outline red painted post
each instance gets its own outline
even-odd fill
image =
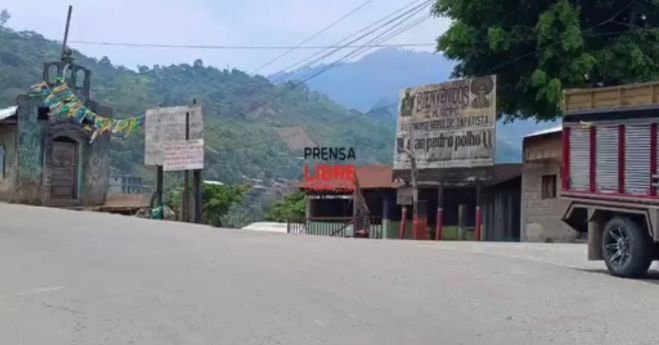
[[[436,224],[435,239],[436,241],[442,240],[443,222],[443,210],[440,206],[437,210]]]
[[[626,128],[624,124],[619,125],[618,160],[618,191],[621,195],[625,193],[625,163],[626,137],[625,139],[626,132]]]
[[[591,126],[590,129],[590,169],[589,176],[590,188],[590,192],[594,193],[597,190],[596,185],[596,178],[597,174],[596,169],[596,163],[597,143],[596,139],[597,137],[596,130],[596,126]]]
[[[480,206],[476,206],[476,211],[475,240],[480,242],[481,238],[482,216],[482,215]]]
[[[413,212],[413,231],[412,235],[414,240],[428,240],[429,238],[428,234],[427,209],[426,207],[427,205],[426,201],[417,201],[417,208]]]
[[[658,132],[657,127],[657,123],[651,123],[650,146],[650,176],[657,174],[657,136]],[[654,186],[650,186],[650,196],[656,196],[658,190]]]
[[[403,240],[404,238],[405,240],[406,232],[407,212],[407,207],[405,206],[403,206],[399,231],[399,239]]]
[[[570,127],[564,127],[562,135],[562,174],[561,178],[563,191],[568,191],[570,187]]]

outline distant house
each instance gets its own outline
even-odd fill
[[[144,183],[142,177],[116,173],[112,173],[110,177],[109,182],[108,192],[112,193],[135,194],[148,193],[152,191],[152,189]]]
[[[577,239],[579,234],[564,223],[562,217],[568,205],[567,200],[561,199],[559,193],[559,189],[561,185],[562,126],[552,128],[540,131],[527,135],[523,141],[522,205],[521,226],[522,241],[548,241],[569,242]]]
[[[308,181],[300,183],[298,187],[306,194],[306,211],[307,233],[322,233],[328,231],[333,232],[341,229],[341,223],[346,223],[350,221],[353,215],[353,195],[355,187],[351,182],[339,180],[331,180],[318,183]],[[371,237],[395,237],[393,224],[391,226],[392,213],[395,213],[396,192],[393,181],[391,167],[383,166],[364,166],[356,168],[356,175],[372,219],[372,230]],[[351,227],[348,234],[352,235]]]
[[[104,203],[108,188],[110,139],[109,135],[101,135],[90,145],[90,133],[82,128],[87,122],[79,123],[73,119],[49,115],[49,109],[43,106],[43,97],[25,94],[17,97],[17,105],[0,110],[0,199],[22,203],[67,206],[85,206],[100,205]],[[90,99],[90,82],[91,72],[86,68],[74,64],[72,59],[68,53],[61,61],[46,63],[43,68],[43,79],[51,86],[56,85],[56,78],[67,74],[66,81],[70,88],[85,104],[90,109],[103,117],[112,117],[112,108],[101,105]]]

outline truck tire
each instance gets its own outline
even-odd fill
[[[605,263],[610,273],[615,276],[627,278],[636,278],[644,276],[647,272],[653,259],[652,241],[649,236],[646,230],[637,223],[626,217],[614,217],[609,221],[605,227],[602,239],[602,251]]]

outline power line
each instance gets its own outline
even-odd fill
[[[284,89],[284,91],[277,96],[281,96],[287,92],[292,90],[302,85],[306,81],[316,76],[310,77],[303,81],[296,83],[295,83],[288,88]],[[248,114],[253,111],[270,102],[271,101],[267,101],[265,102],[259,102],[256,106],[252,107],[246,112],[242,112],[242,115]],[[399,18],[399,17],[403,17],[403,16],[408,13],[403,13],[393,20],[392,22]],[[234,118],[238,118],[241,116],[239,115],[235,115]],[[425,3],[430,3],[430,0],[426,0]],[[388,25],[386,22],[384,25]],[[417,2],[419,1],[415,1],[415,3]],[[363,46],[358,46],[361,47]]]
[[[433,0],[427,0],[420,6],[416,6],[412,9],[400,14],[393,19],[384,24],[377,28],[379,29],[384,26],[389,25],[399,19],[408,15],[411,11],[415,13],[414,11],[421,9],[423,5],[429,4]],[[314,75],[303,80],[293,84],[290,88],[285,90],[286,92],[294,89],[300,86],[309,80],[329,70],[329,68],[325,68],[321,73],[317,73]],[[262,106],[268,102],[263,102],[257,106],[252,109],[255,110]],[[359,40],[360,39],[372,33],[372,32],[367,33],[367,34],[360,36]],[[373,43],[373,40],[371,40],[367,43]],[[382,43],[382,41],[378,41],[377,43]],[[363,47],[363,45],[358,48],[359,49]],[[349,42],[350,44],[355,42]],[[419,1],[415,1],[415,3]],[[400,34],[401,32],[397,33]]]
[[[398,10],[392,13],[375,22],[378,23],[387,20],[386,22],[348,42],[344,45],[350,45],[361,40],[366,37],[378,31],[383,28],[387,28],[382,32],[374,39],[370,40],[365,44],[358,48],[364,48],[364,46],[373,43],[378,38],[387,33],[391,30],[399,26],[411,17],[416,14],[431,2],[429,1],[425,1],[420,4],[416,1],[402,8],[403,9],[412,6],[412,7],[397,15],[391,19],[392,16],[398,13]],[[316,54],[299,62],[287,67],[281,72],[279,73],[280,77],[272,81],[276,83],[281,80],[285,75],[286,70],[291,69],[304,69],[322,61],[326,58],[333,55],[339,51],[339,49],[334,49],[320,56]],[[364,31],[366,31],[363,29],[357,32],[358,34]],[[365,29],[373,27],[373,25],[369,25]],[[355,34],[348,36],[348,38],[354,37]],[[402,18],[403,18],[401,22],[395,23]],[[392,25],[394,27],[385,27]],[[299,65],[304,62],[303,66]],[[382,41],[378,41],[378,43],[382,43]]]
[[[422,7],[410,14],[408,13],[404,20],[396,24],[391,28],[375,37],[370,40],[369,43],[376,41],[381,42],[395,37],[426,20],[431,17],[429,15],[419,18],[414,22],[392,33],[390,31],[401,25],[418,13],[424,8]],[[340,63],[351,56],[358,52],[363,48],[359,48],[351,53],[337,60],[333,63],[321,70],[292,85],[293,86],[285,91],[289,91],[305,83],[305,82],[322,74],[333,68]],[[288,135],[278,137],[283,140],[295,136],[302,134],[302,132],[298,133],[291,133]],[[361,114],[355,116],[351,116],[345,119],[342,119],[344,122],[340,123],[337,122],[336,125],[341,124],[352,118],[361,117]],[[262,144],[259,142],[252,142],[252,147],[256,144]]]
[[[375,0],[367,0],[338,19],[334,21],[298,44],[296,47],[299,47],[312,40],[330,29],[336,25],[349,17],[367,5]],[[253,71],[252,74],[256,74],[264,68],[272,64],[296,49],[298,48],[291,48],[279,55],[268,61]]]
[[[149,43],[123,42],[91,41],[72,40],[69,43],[88,45],[119,46],[128,47],[167,48],[196,49],[238,50],[280,50],[289,49],[298,50],[341,49],[364,48],[411,47],[425,47],[436,46],[435,42],[421,42],[377,44],[330,45],[300,46],[290,46],[240,45],[212,45],[190,44],[171,44]],[[612,20],[612,22],[630,27],[640,31],[656,31],[658,28],[653,27],[644,28],[636,25],[619,22]],[[585,37],[592,37],[613,35],[630,32],[633,30],[608,32],[589,34],[584,34]],[[511,39],[512,42],[520,42],[537,40],[537,38],[527,38],[523,39]],[[476,43],[489,43],[488,40],[473,42]]]
[[[428,15],[419,18],[415,21],[407,25],[392,33],[380,40],[380,42],[385,42],[396,37],[414,27],[431,18],[433,15]],[[355,59],[363,56],[373,50],[373,48],[366,46],[363,47],[369,49],[365,49],[354,56]],[[432,46],[437,46],[434,42]]]
[[[540,48],[518,56],[510,60],[505,61],[489,69],[489,71],[482,74],[488,74],[492,72],[501,68],[517,62],[521,60],[531,56],[540,51]],[[582,35],[585,37],[596,37],[609,36],[627,33],[635,30],[623,30],[621,31],[605,32],[586,34]],[[371,114],[377,111],[382,110],[386,110],[391,107],[398,105],[398,102],[396,102],[370,109],[366,114]],[[645,28],[637,26],[633,28],[639,31],[655,31],[659,30],[659,28]],[[550,47],[554,45],[562,43],[561,41],[557,41],[547,46],[543,47],[544,48]],[[593,29],[593,28],[602,25],[598,24],[583,31],[585,32]],[[533,41],[538,39],[536,38],[522,40],[525,41]]]
[[[400,16],[399,12],[404,11],[409,11],[408,8],[418,6],[420,0],[415,0],[408,4],[379,19],[372,23],[353,33],[334,43],[336,45],[343,46],[347,46],[352,44],[388,25],[388,23],[382,24],[378,27],[364,34],[362,33],[387,20],[397,15]],[[336,49],[327,53],[320,51],[285,67],[280,72],[275,74],[277,77],[278,74],[283,75],[286,71],[291,70],[300,69],[304,66],[312,66],[315,62],[320,61],[332,55],[338,51],[338,49]],[[282,78],[275,77],[273,82],[281,81]],[[361,34],[362,35],[354,39],[352,38]],[[430,3],[426,0],[423,0],[424,3]]]
[[[494,66],[484,73],[487,74],[494,73],[499,69],[506,66],[528,57],[538,52],[541,49],[538,49],[533,51],[526,53]],[[339,122],[323,127],[325,128],[338,125],[344,125],[346,121],[350,121],[351,119],[364,118],[362,113],[344,118],[339,124]],[[299,132],[290,133],[284,136],[278,136],[280,140],[284,140],[296,136],[307,133],[304,129]],[[625,31],[596,33],[587,36],[603,36],[612,35],[629,32],[629,30]],[[520,136],[519,138],[515,137],[508,137],[498,138],[497,142],[509,142],[513,140],[519,140],[524,138],[524,136]],[[305,81],[315,77],[327,71],[326,70],[308,77],[302,83]],[[379,108],[387,108],[398,104],[398,102],[387,105]],[[252,142],[251,145],[257,145],[267,142]],[[293,85],[292,89],[302,84],[298,83]],[[372,109],[367,114],[371,113],[376,109]],[[560,42],[556,42],[552,45],[562,43]],[[584,31],[589,31],[591,28]],[[388,40],[391,37],[387,37]]]
[[[392,33],[391,32],[411,18],[419,12],[423,10],[425,4],[429,4],[431,2],[426,0],[422,6],[417,6],[410,10],[400,14],[388,22],[378,27],[381,28],[385,25],[390,25],[394,22],[393,26],[388,28],[383,32],[368,41],[367,44],[376,43],[381,43],[396,36],[413,27],[409,25]],[[358,52],[363,49],[364,45],[361,45],[350,54],[347,55],[338,60],[332,65],[325,68],[321,71],[298,82],[291,85],[291,87],[285,89],[279,96],[281,96],[287,92],[292,90],[302,85],[307,81],[327,71],[335,66],[340,62],[356,52]],[[264,102],[261,102],[242,114],[247,114],[270,102],[268,101]],[[285,136],[279,136],[281,140],[298,135],[300,133],[292,133]],[[262,143],[266,143],[266,141],[261,142],[251,142],[249,146],[243,146],[243,148],[258,145]],[[354,117],[350,116],[342,120],[346,121]],[[404,18],[403,20],[396,23],[400,18]],[[421,22],[418,20],[416,25]],[[371,33],[367,33],[364,37]],[[240,115],[234,117],[239,117]]]
[[[355,55],[364,52],[364,47],[355,50],[332,63],[326,66],[320,70],[302,79],[300,82],[303,83],[324,73],[335,67],[340,64],[346,61]],[[403,28],[403,30],[399,30],[383,38],[381,37],[385,35],[390,33],[388,32],[384,32],[372,39],[369,43],[374,40],[387,40],[393,38],[415,26],[428,19],[431,16],[425,16],[427,17],[421,18],[413,23],[411,23],[415,25],[409,25]],[[396,24],[396,26],[403,24],[403,22]],[[412,15],[417,14],[413,13]],[[410,18],[408,17],[406,20]]]
[[[333,49],[337,48],[341,49],[358,48],[364,45],[327,45],[305,46],[270,46],[248,45],[212,45],[190,44],[171,44],[149,43],[121,42],[91,41],[71,40],[70,43],[89,45],[111,46],[132,47],[159,48],[195,49],[224,50],[306,50]],[[426,43],[418,42],[420,43],[405,43],[389,44],[371,45],[372,48],[385,47],[403,47],[426,46],[433,46],[436,44],[428,42]]]
[[[483,74],[488,74],[492,73],[501,68],[519,61],[532,55],[536,53],[539,49],[527,53],[519,56],[515,58],[504,62],[499,64],[492,67],[486,72]],[[398,102],[396,102],[369,110],[366,114],[371,114],[378,110],[382,109],[386,109],[390,107],[398,105]],[[604,33],[593,34],[590,36],[604,36],[614,34],[623,33],[621,32],[608,32]],[[282,136],[279,138],[284,139],[294,136],[302,134],[303,132],[293,133],[289,136]],[[356,117],[361,117],[362,114],[353,116]],[[555,42],[554,44],[562,43],[560,42]],[[342,120],[345,121],[350,118]],[[627,30],[623,32],[628,32]]]

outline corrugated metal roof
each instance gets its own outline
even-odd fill
[[[11,106],[11,107],[0,109],[0,120],[3,120],[11,116],[15,115],[18,108],[18,106]]]
[[[536,136],[553,133],[562,131],[562,125],[558,125],[560,126],[557,126],[541,130],[528,134],[524,137],[531,137]]]

